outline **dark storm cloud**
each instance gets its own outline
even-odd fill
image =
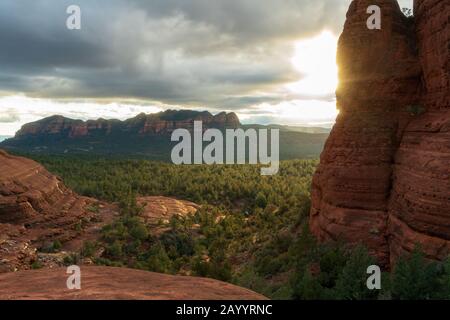
[[[259,92],[270,90],[281,84],[298,80],[299,75],[293,71],[290,62],[293,40],[319,32],[326,27],[339,33],[349,0],[215,0],[153,0],[149,1],[91,0],[54,1],[50,0],[1,0],[0,7],[0,91],[24,92],[31,95],[54,98],[136,98],[160,101],[166,103],[201,105],[212,108],[217,107],[238,108],[257,102],[274,102],[282,98],[275,95],[264,97]],[[78,4],[82,10],[82,30],[70,31],[65,26],[67,16],[66,9],[71,4]]]

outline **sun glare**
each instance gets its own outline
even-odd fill
[[[337,37],[328,31],[324,31],[319,35],[315,37],[297,42],[295,46],[295,54],[292,59],[292,63],[295,68],[301,75],[302,79],[299,81],[289,85],[289,89],[294,93],[314,96],[331,94],[335,92],[338,82],[336,61]]]

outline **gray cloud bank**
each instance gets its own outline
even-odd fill
[[[130,98],[157,101],[168,104],[202,106],[212,109],[237,109],[263,102],[275,103],[290,97],[275,90],[282,84],[299,80],[299,74],[294,71],[290,62],[293,52],[293,41],[318,33],[325,28],[339,35],[350,0],[157,0],[146,1],[132,0],[61,0],[1,0],[0,5],[0,91],[23,92],[32,96],[51,98]],[[82,12],[82,29],[77,31],[68,30],[65,26],[67,17],[66,8],[72,4],[80,5]]]

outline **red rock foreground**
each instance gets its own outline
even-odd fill
[[[427,0],[415,1],[413,18],[405,18],[396,0],[355,0],[351,3],[343,33],[339,41],[338,58],[340,84],[336,94],[340,115],[322,153],[320,165],[313,179],[311,216],[310,223],[312,232],[322,241],[341,239],[349,243],[363,242],[384,266],[392,265],[400,255],[411,252],[418,243],[429,259],[442,260],[450,254],[450,21],[450,2],[442,0]],[[377,5],[381,8],[382,20],[381,30],[369,30],[365,24],[369,16],[366,9],[371,5]]]
[[[25,271],[14,273],[0,274],[0,300],[6,300],[262,300],[267,298],[249,290],[226,283],[204,278],[173,276],[131,269],[106,267],[81,267],[81,290],[69,290],[66,286],[67,276],[65,268]]]

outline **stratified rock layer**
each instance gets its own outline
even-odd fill
[[[52,175],[39,164],[26,158],[11,156],[0,149],[0,273],[30,268],[33,263],[38,262],[38,254],[37,249],[51,245],[56,242],[64,243],[83,236],[95,222],[92,221],[103,221],[105,215],[109,217],[112,209],[108,206],[104,206],[96,212],[89,210],[89,205],[98,204],[96,200],[79,196],[70,190],[56,177]]]
[[[54,176],[53,176],[37,163],[28,159],[12,156],[0,150],[0,223],[19,223],[40,215],[46,215],[54,212],[56,209],[53,205],[60,200],[65,198],[68,201],[75,196]]]
[[[321,240],[342,240],[352,243],[364,243],[383,265],[389,265],[400,255],[411,251],[419,243],[430,259],[442,259],[450,253],[450,166],[449,47],[450,31],[448,22],[449,4],[444,1],[428,0],[417,2],[415,6],[415,18],[405,18],[396,0],[355,0],[351,3],[343,33],[339,41],[338,56],[340,84],[336,94],[340,115],[322,154],[320,165],[313,179],[311,216],[310,223],[312,232]],[[371,5],[378,5],[382,12],[382,30],[368,30],[366,23],[368,18],[367,9]]]
[[[422,71],[423,89],[419,104],[427,111],[412,119],[404,131],[402,140],[395,157],[393,183],[389,205],[388,229],[390,238],[389,242],[392,262],[400,255],[411,251],[418,242],[429,258],[441,260],[450,254],[450,75],[450,5],[449,1],[433,0],[415,2],[416,31],[419,59]]]

